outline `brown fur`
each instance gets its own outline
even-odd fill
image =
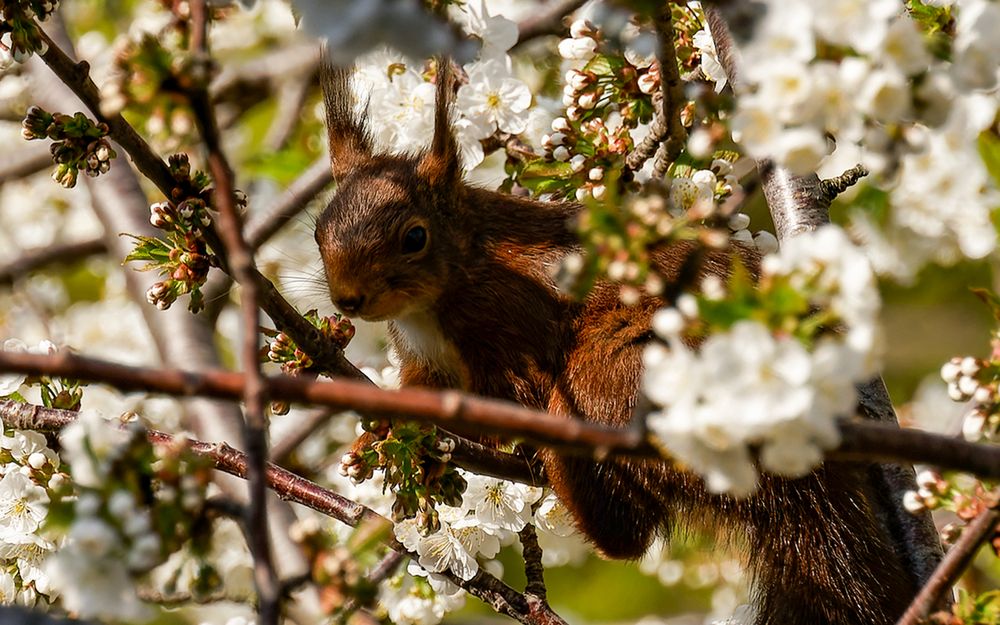
[[[538,202],[474,188],[462,182],[456,149],[443,111],[447,90],[441,87],[433,148],[422,156],[406,157],[366,154],[359,166],[338,174],[339,192],[318,221],[316,235],[334,302],[364,297],[357,314],[368,319],[390,319],[390,336],[400,354],[403,384],[453,388],[513,401],[564,416],[619,426],[628,425],[639,394],[642,350],[651,337],[650,318],[663,301],[647,296],[632,308],[621,304],[615,284],[599,283],[583,302],[572,301],[554,286],[549,271],[578,245],[567,222],[581,209],[578,205]],[[621,459],[598,462],[544,450],[539,453],[553,487],[572,512],[579,528],[604,555],[616,558],[639,558],[656,535],[678,524],[709,527],[744,540],[754,576],[758,624],[790,625],[891,623],[903,611],[915,587],[880,531],[862,484],[863,468],[828,463],[806,478],[793,480],[765,477],[757,494],[742,500],[708,494],[699,478],[662,463]],[[676,246],[657,252],[654,263],[670,286],[687,268],[692,246]],[[337,132],[331,132],[331,154],[348,154],[356,162],[358,138],[368,136],[362,119],[345,126],[341,118]],[[401,238],[415,223],[428,231],[428,244],[417,253],[402,253]],[[345,81],[337,74],[325,81],[327,105],[343,111]],[[730,263],[723,253],[713,253],[700,261],[700,272],[724,276]]]

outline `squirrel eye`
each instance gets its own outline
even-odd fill
[[[403,239],[403,253],[410,254],[421,251],[425,247],[427,240],[427,232],[425,228],[421,226],[415,226],[408,230]]]

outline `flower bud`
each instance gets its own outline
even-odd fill
[[[570,25],[570,34],[575,39],[589,37],[595,34],[595,29],[592,23],[584,19],[577,19]]]
[[[568,161],[570,157],[568,149],[564,146],[560,146],[553,151],[553,158],[558,161],[563,162]]]
[[[750,217],[744,213],[735,213],[730,218],[728,222],[728,227],[734,231],[745,230],[750,224]]]
[[[578,173],[584,169],[586,161],[586,157],[582,154],[576,154],[571,158],[569,162],[571,166],[574,173]]]
[[[598,94],[594,92],[589,92],[580,96],[578,99],[579,106],[583,109],[588,110],[592,109],[595,107],[598,100]]]
[[[970,356],[967,356],[961,360],[960,365],[961,373],[967,376],[974,376],[979,370],[979,365],[976,359]]]
[[[573,60],[589,60],[595,53],[597,46],[597,42],[593,39],[589,37],[581,37],[579,38],[563,39],[559,44],[558,48],[560,56],[566,59]]]
[[[639,90],[644,94],[651,95],[656,92],[659,86],[659,77],[657,73],[652,71],[648,71],[640,76],[637,81]]]
[[[941,367],[940,374],[943,380],[947,383],[956,383],[961,371],[960,364],[953,359],[951,361],[947,362]]]
[[[903,497],[903,507],[909,512],[913,514],[917,514],[923,511],[925,507],[923,500],[919,497],[917,493],[913,491],[907,491]]]

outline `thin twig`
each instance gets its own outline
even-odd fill
[[[391,529],[392,522],[369,508],[273,464],[267,463],[265,475],[269,486],[282,498],[301,504],[353,527],[358,527],[362,522]],[[440,573],[452,582],[493,607],[497,612],[511,617],[526,625],[564,625],[564,621],[546,605],[535,598],[523,595],[481,569],[471,580],[464,580],[449,571]],[[50,430],[61,428],[75,420],[77,413],[63,410],[43,408],[9,400],[0,400],[0,417],[11,426],[21,429]],[[214,468],[246,480],[248,456],[224,443],[216,444],[187,440],[187,447],[190,451],[213,462]],[[147,429],[147,440],[156,445],[176,446],[175,436]],[[409,557],[414,557],[394,537],[393,532],[387,530],[385,542],[391,549]]]
[[[308,414],[297,423],[292,431],[287,434],[271,447],[270,454],[271,461],[276,464],[283,465],[300,444],[328,422],[337,413],[328,409],[319,409]]]
[[[269,152],[276,152],[282,149],[288,142],[302,118],[302,112],[306,107],[306,103],[312,86],[311,80],[305,79],[297,80],[290,79],[282,81],[280,88],[276,89],[276,112],[264,140],[264,145]]]
[[[982,543],[990,538],[996,530],[1000,517],[1000,510],[993,508],[984,511],[965,527],[959,540],[949,549],[944,558],[897,623],[897,625],[915,625],[923,620],[938,605],[945,594],[955,583],[971,562]]]
[[[514,481],[535,486],[543,486],[548,483],[543,466],[521,450],[515,453],[509,453],[455,435],[456,446],[452,453],[452,461],[463,468],[475,473]]]
[[[525,564],[525,571],[526,581],[525,594],[533,595],[545,601],[547,592],[544,580],[544,568],[542,564],[542,549],[539,544],[535,527],[529,522],[519,534],[520,539],[523,549],[523,556]]]
[[[654,172],[655,178],[661,178],[682,151],[687,137],[687,133],[680,116],[682,109],[687,101],[679,71],[674,42],[674,33],[670,3],[665,3],[656,13],[654,20],[658,43],[657,57],[659,69],[660,91],[654,99],[655,115],[648,134],[627,157],[626,164],[632,171],[639,170],[655,151]]]
[[[868,170],[863,165],[859,164],[839,175],[833,178],[821,180],[820,185],[823,194],[827,201],[832,203],[834,199],[856,183],[862,178],[868,175]]]
[[[522,20],[518,23],[519,37],[514,49],[541,36],[563,34],[567,28],[564,22],[565,18],[583,5],[586,0],[552,0],[541,7],[539,11],[531,16]]]
[[[319,381],[281,376],[263,378],[272,399],[314,404],[339,409],[352,409],[381,418],[401,418],[429,423],[464,434],[491,434],[574,452],[654,458],[660,457],[658,451],[637,431],[613,428],[576,419],[565,419],[509,402],[479,397],[452,390],[437,391],[417,388],[386,390],[361,382],[339,379]],[[240,373],[215,370],[197,372],[125,366],[63,352],[52,355],[0,352],[0,373],[22,373],[108,383],[123,391],[147,391],[179,396],[200,396],[239,401],[243,394],[244,378]],[[897,424],[863,420],[839,421],[842,443],[825,455],[830,460],[932,463],[945,468],[969,472],[984,478],[1000,478],[1000,448],[913,429],[900,429]],[[6,403],[0,400],[0,416],[7,420]]]
[[[270,207],[265,214],[249,220],[246,226],[246,237],[251,248],[256,249],[261,246],[297,215],[326,187],[333,181],[332,171],[327,157],[323,156],[314,163],[294,181],[288,187],[274,205]]]
[[[27,250],[19,257],[10,263],[0,268],[0,286],[10,286],[16,281],[25,277],[30,273],[50,266],[74,263],[92,256],[103,254],[107,252],[107,246],[102,238],[96,238],[83,241],[58,244],[38,249]]]
[[[46,146],[39,142],[29,144],[25,146],[19,146],[17,150],[7,150],[0,157],[0,185],[16,180],[28,177],[45,169],[53,164],[51,151]],[[20,117],[23,118],[23,112]]]
[[[376,586],[393,575],[405,557],[404,553],[390,550],[371,570],[368,574],[366,579],[367,585]],[[360,607],[357,597],[350,597],[340,609],[338,622],[347,622],[349,616],[358,611]]]
[[[232,170],[222,150],[217,120],[205,86],[195,87],[189,96],[197,125],[208,153],[208,162],[214,183],[214,204],[219,213],[220,232],[234,277],[241,285],[241,309],[243,320],[241,359],[244,376],[244,392],[245,426],[243,432],[244,447],[247,451],[247,475],[249,500],[246,511],[246,533],[254,563],[254,576],[258,599],[258,615],[262,625],[277,625],[281,616],[282,592],[274,561],[267,521],[267,487],[265,475],[267,451],[266,385],[260,368],[258,291],[252,250],[242,235],[242,219],[235,200]],[[209,18],[205,0],[190,1],[192,51],[206,76],[211,62],[208,49],[207,34]]]

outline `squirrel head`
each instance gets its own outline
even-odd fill
[[[376,154],[364,115],[355,116],[350,85],[351,70],[331,66],[325,56],[320,75],[324,93],[332,169],[337,185],[337,193],[318,219],[315,234],[333,303],[346,315],[373,321],[395,318],[427,309],[437,300],[461,254],[460,247],[463,235],[459,228],[463,184],[457,147],[448,120],[448,98],[451,88],[448,61],[439,62],[434,136],[430,150],[416,156]]]

